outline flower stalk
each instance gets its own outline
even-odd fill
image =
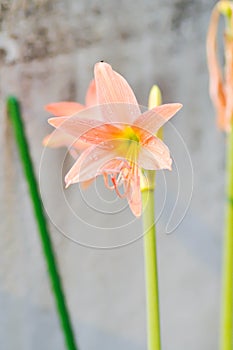
[[[144,177],[142,177],[141,185],[142,199],[143,215],[144,237],[144,248],[145,270],[146,288],[147,310],[147,350],[161,350],[160,323],[159,299],[158,276],[157,260],[156,237],[155,214],[155,202],[154,198],[155,182],[155,171],[148,170],[144,172]],[[149,97],[149,109],[150,109],[161,104],[161,94],[159,89],[156,85],[152,87]],[[160,128],[160,137],[162,136],[162,132]]]
[[[145,261],[146,283],[147,312],[147,342],[148,350],[161,350],[160,331],[160,323],[159,302],[158,279],[157,259],[156,244],[156,233],[154,211],[154,189],[149,188],[142,191],[142,202],[144,210],[143,212],[144,234],[144,249]]]
[[[86,109],[74,115],[53,117],[48,120],[49,124],[82,142],[88,143],[87,147],[80,155],[65,177],[66,187],[76,183],[95,180],[99,176],[103,176],[106,187],[110,190],[114,190],[120,198],[126,198],[133,214],[138,218],[142,212],[142,203],[144,207],[145,261],[148,325],[148,350],[160,350],[159,304],[158,293],[158,284],[155,233],[154,198],[155,170],[167,169],[171,170],[172,159],[168,148],[158,136],[158,130],[182,108],[182,103],[173,103],[161,105],[161,93],[157,87],[152,88],[149,101],[149,110],[142,113],[133,91],[123,76],[113,70],[109,64],[101,61],[94,66],[94,82],[96,94],[96,106],[90,110]]]
[[[221,332],[221,339],[220,350],[233,350],[233,127],[231,131],[227,136],[228,137],[227,158],[227,186],[226,197],[227,201],[226,208],[226,221],[224,242],[223,263],[223,279],[222,302],[222,309]]]
[[[9,97],[7,100],[7,109],[8,115],[12,124],[18,150],[20,156],[25,177],[27,181],[33,207],[43,251],[54,296],[56,304],[57,310],[64,336],[67,350],[78,350],[75,339],[67,306],[57,265],[52,243],[47,225],[47,221],[44,213],[43,206],[39,192],[38,186],[33,167],[32,161],[30,155],[29,146],[26,137],[19,103],[17,99],[13,97]]]

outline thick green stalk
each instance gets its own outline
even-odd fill
[[[147,311],[147,328],[148,350],[161,350],[160,337],[160,326],[159,303],[158,280],[157,262],[156,245],[156,236],[154,199],[154,182],[153,177],[155,176],[155,172],[150,172],[149,177],[149,186],[142,189],[143,216],[144,236],[144,249],[145,263],[146,285]]]
[[[222,313],[221,336],[221,350],[233,350],[233,129],[228,136],[227,163],[227,199],[226,218],[225,235],[224,240],[223,267],[223,280],[222,303]]]
[[[27,141],[24,129],[23,121],[21,117],[20,105],[17,99],[13,97],[9,97],[7,100],[7,107],[8,115],[11,121],[13,128],[17,146],[25,176],[27,181],[32,203],[40,237],[45,259],[54,296],[56,303],[57,309],[65,340],[67,350],[77,350],[77,348],[67,307],[64,294],[62,289],[62,285],[57,266],[52,244],[47,226],[46,218],[44,212],[43,206],[39,192],[37,182],[35,175]]]

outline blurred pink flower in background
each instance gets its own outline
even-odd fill
[[[223,130],[229,132],[231,129],[233,114],[233,18],[232,14],[233,8],[233,3],[229,1],[219,1],[215,6],[212,12],[207,38],[207,55],[209,74],[209,82],[210,96],[216,109],[218,126]],[[227,29],[224,34],[225,54],[225,67],[224,72],[219,63],[217,48],[217,44],[218,26],[220,14],[225,16],[227,23]]]

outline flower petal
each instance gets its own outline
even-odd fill
[[[74,114],[77,113],[85,108],[85,106],[81,104],[74,102],[60,102],[56,103],[53,103],[49,104],[44,107],[46,111],[47,111],[53,115],[58,117],[63,116],[69,116]]]
[[[103,106],[103,113],[105,120],[117,121],[126,123],[131,122],[135,119],[140,115],[140,109],[138,103],[134,94],[131,88],[125,79],[119,74],[114,71],[109,64],[102,62],[98,62],[95,66],[94,72],[95,76],[96,87],[98,104],[106,104],[109,106]],[[119,106],[123,104],[125,106]]]
[[[75,159],[77,159],[81,151],[85,150],[85,149],[91,145],[86,142],[84,142],[80,139],[76,140],[76,138],[60,130],[54,130],[51,134],[47,135],[43,140],[43,145],[46,147],[54,148],[65,147],[67,148],[71,156]]]
[[[101,123],[97,121],[93,121],[82,119],[71,117],[57,117],[53,118],[50,118],[48,121],[49,124],[77,138],[79,137],[89,130],[95,127],[102,125]]]
[[[94,79],[93,79],[89,85],[86,95],[86,97],[85,102],[87,107],[95,105],[97,105],[97,100],[96,89],[96,85]]]
[[[133,178],[131,178],[130,186],[130,190],[127,196],[128,203],[132,212],[136,217],[140,217],[142,210],[142,202],[141,198],[140,181],[139,170],[137,166],[136,164],[136,170]]]
[[[81,139],[86,140],[84,141],[90,143],[94,144],[98,144],[109,140],[113,140],[119,137],[121,131],[120,131],[119,127],[115,126],[112,124],[101,124],[101,125],[91,129],[84,133],[81,137]]]
[[[50,118],[48,121],[49,124],[77,138],[81,136],[86,132],[94,128],[103,124],[98,118],[101,119],[100,116],[100,111],[97,105],[96,107],[85,109],[77,114],[69,117],[60,117]]]
[[[178,103],[173,103],[169,104],[165,104],[155,107],[150,110],[147,111],[139,116],[134,123],[134,127],[135,126],[150,133],[150,135],[156,133],[164,124],[166,122],[175,114],[182,108],[182,104]]]
[[[111,124],[104,124],[97,121],[93,121],[74,118],[58,117],[60,118],[53,118],[49,119],[49,123],[55,127],[62,132],[64,132],[68,135],[72,135],[73,139],[78,141],[75,142],[81,141],[87,143],[98,144],[104,142],[108,140],[113,140],[119,137],[121,131],[118,127]]]
[[[131,88],[125,79],[119,74],[113,70],[109,64],[102,62],[98,62],[95,66],[94,70],[96,85],[98,101],[99,104],[112,103],[122,103],[129,104],[138,105],[136,98]]]
[[[147,139],[145,143],[141,145],[141,147],[138,159],[138,163],[139,167],[150,170],[168,169],[171,170],[171,167],[172,161],[170,157],[170,153],[168,148],[160,139],[155,136],[151,136],[151,137]]]
[[[142,206],[141,195],[140,186],[137,186],[135,189],[135,185],[132,192],[132,196],[129,198],[128,199],[128,203],[132,212],[136,217],[140,217],[141,215],[142,210]]]
[[[42,142],[45,147],[57,148],[71,145],[75,140],[76,139],[72,136],[67,134],[68,133],[63,132],[60,130],[54,130],[54,131],[45,137]]]
[[[110,161],[116,158],[115,146],[115,142],[106,142],[101,144],[92,146],[85,150],[81,155],[67,174],[65,178],[66,185],[67,187],[71,184],[79,182],[87,181],[99,175],[103,172],[104,166],[106,164]]]

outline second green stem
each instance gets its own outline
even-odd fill
[[[159,299],[158,284],[157,258],[156,247],[156,234],[154,209],[154,189],[147,188],[142,191],[143,213],[144,235],[144,249],[145,263],[146,285],[147,309],[147,328],[148,350],[161,350],[160,331]]]
[[[228,136],[227,163],[227,200],[226,221],[224,242],[223,265],[223,280],[222,303],[222,314],[221,337],[221,350],[233,350],[233,129]]]

